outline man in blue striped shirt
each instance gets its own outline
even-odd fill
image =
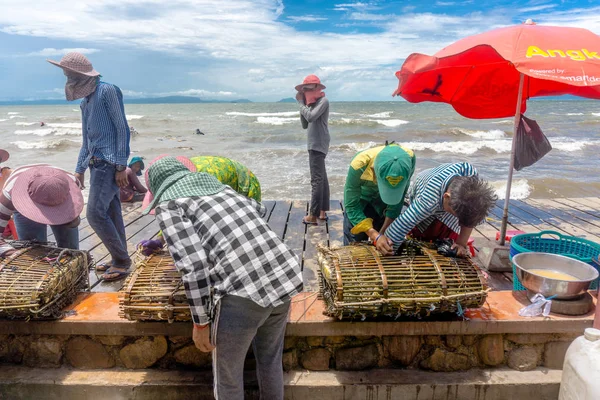
[[[67,101],[81,99],[82,121],[82,145],[77,163],[75,175],[83,187],[85,170],[90,167],[90,191],[88,200],[87,217],[90,224],[110,253],[112,258],[110,263],[97,266],[97,270],[104,271],[103,279],[109,281],[121,279],[125,277],[131,264],[131,260],[128,253],[120,200],[120,187],[126,187],[128,183],[126,168],[129,155],[130,130],[125,115],[122,92],[117,86],[100,81],[100,74],[94,70],[91,63],[83,54],[72,52],[67,54],[58,62],[47,60],[63,70],[67,79],[65,90]]]
[[[452,164],[443,164],[437,167],[420,172],[406,194],[410,205],[390,226],[385,233],[395,247],[402,243],[407,235],[417,239],[428,241],[438,239],[450,238],[455,240],[453,247],[459,256],[464,256],[468,254],[467,243],[474,227],[482,222],[495,203],[497,198],[491,186],[485,181],[478,177],[477,170],[470,163],[464,162]]]

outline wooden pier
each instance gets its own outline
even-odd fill
[[[268,210],[266,218],[270,226],[294,251],[301,258],[307,291],[317,291],[316,273],[317,269],[317,244],[321,243],[330,246],[342,245],[343,237],[343,204],[337,200],[330,201],[329,221],[320,221],[318,226],[307,226],[302,223],[302,218],[308,211],[308,201],[294,200],[264,201]],[[530,199],[522,200],[511,200],[509,212],[509,230],[520,230],[528,233],[549,230],[558,232],[565,235],[581,237],[600,243],[600,198],[587,197],[581,198]],[[123,212],[127,236],[129,253],[135,253],[137,244],[142,240],[156,237],[159,229],[153,215],[142,215],[141,202],[132,204],[123,204]],[[474,231],[475,248],[484,247],[495,241],[496,234],[500,229],[503,201],[499,201],[485,222]],[[90,250],[96,262],[105,262],[111,260],[107,250],[90,226],[83,214],[80,229],[80,249]],[[94,271],[90,271],[90,282],[93,292],[111,292],[119,290],[123,281],[111,282],[103,282]],[[489,285],[496,290],[512,290],[512,273],[491,273]],[[49,240],[53,238],[50,233]]]

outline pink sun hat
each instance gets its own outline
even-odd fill
[[[3,149],[0,149],[0,163],[5,162],[10,158],[10,156],[9,152]]]
[[[307,85],[315,85],[317,89],[322,89],[320,90],[326,89],[326,86],[322,84],[319,78],[315,75],[308,75],[303,81],[303,83],[299,85],[295,86],[295,90],[300,91]]]
[[[157,161],[162,158],[169,156],[168,154],[163,154],[158,156],[150,162],[145,170],[145,178],[146,186],[148,189],[143,200],[142,205],[142,210],[146,209],[152,201],[154,197],[150,190],[148,172],[151,166]],[[195,165],[191,160],[186,157],[182,156],[177,156],[176,160],[180,162],[188,168],[192,172],[197,172],[197,169]],[[154,208],[150,212],[151,216],[155,214]]]
[[[99,76],[101,74],[93,68],[92,64],[83,54],[76,52],[69,52],[63,56],[59,63],[52,60],[47,60],[48,62],[61,68],[66,71],[75,73],[91,77]]]
[[[35,222],[50,225],[61,225],[69,223],[79,217],[83,209],[84,201],[82,193],[74,178],[68,172],[49,166],[40,166],[24,171],[18,175],[11,193],[12,202],[16,210],[25,217]]]

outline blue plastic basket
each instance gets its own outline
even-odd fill
[[[542,231],[537,233],[523,234],[514,236],[511,241],[510,252],[510,259],[517,254],[527,252],[542,252],[563,255],[587,263],[600,272],[600,265],[593,260],[598,260],[600,253],[600,244],[584,239],[571,236],[567,236],[555,231]],[[513,290],[517,291],[526,290],[521,284],[516,274],[516,266],[511,261],[513,272]],[[590,289],[594,289],[598,288],[598,279],[590,284]]]

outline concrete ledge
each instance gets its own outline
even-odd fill
[[[434,373],[411,370],[377,370],[362,372],[314,372],[296,371],[285,374],[285,399],[338,400],[361,399],[370,400],[412,399],[477,400],[503,400],[511,398],[518,399],[555,400],[558,396],[561,375],[561,371],[540,369],[527,372],[499,369],[449,373]],[[0,398],[22,399],[37,398],[64,400],[66,398],[89,399],[108,398],[116,400],[127,399],[161,400],[196,399],[212,399],[212,378],[209,372],[143,370],[134,371],[120,370],[101,370],[87,371],[63,369],[37,369],[17,367],[0,367]],[[247,399],[258,399],[257,387],[248,375]]]
[[[518,315],[519,309],[530,303],[523,292],[495,291],[489,293],[486,304],[480,309],[470,309],[465,312],[466,320],[461,320],[457,317],[452,320],[429,318],[425,320],[390,321],[372,322],[351,322],[339,321],[323,315],[324,304],[312,293],[302,293],[294,298],[286,332],[286,336],[371,336],[418,335],[466,335],[520,333],[567,333],[579,334],[593,325],[594,311],[582,316],[570,317],[553,314],[547,318],[525,318]],[[64,319],[56,321],[18,321],[4,320],[0,321],[0,334],[78,335],[141,336],[191,336],[190,323],[144,322],[129,321],[119,317],[118,293],[87,293],[79,296],[76,302],[69,307],[70,313]]]

